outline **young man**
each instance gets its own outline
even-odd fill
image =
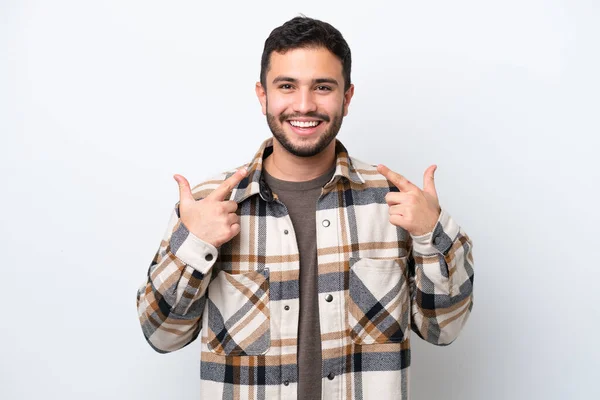
[[[255,89],[273,136],[264,142],[248,165],[222,174],[191,189],[186,179],[176,174],[180,196],[161,244],[149,268],[147,281],[138,291],[137,302],[140,322],[147,341],[158,352],[174,352],[201,336],[202,399],[409,399],[410,330],[437,346],[452,343],[465,323],[472,308],[473,264],[471,239],[439,204],[434,182],[435,164],[425,171],[423,189],[382,165],[374,166],[350,157],[341,142],[335,139],[353,96],[350,49],[340,33],[327,23],[299,16],[276,28],[265,42],[260,80]]]

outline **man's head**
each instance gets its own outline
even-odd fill
[[[260,82],[256,84],[256,91],[271,131],[275,137],[289,153],[303,157],[313,156],[324,150],[336,136],[341,126],[343,117],[347,114],[349,105],[354,89],[350,79],[351,63],[351,54],[348,45],[339,31],[329,24],[324,22],[305,17],[296,17],[273,30],[265,42],[261,65]]]

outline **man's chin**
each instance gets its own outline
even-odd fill
[[[325,138],[318,136],[313,137],[296,137],[291,139],[287,137],[283,140],[278,140],[284,149],[285,149],[290,153],[296,156],[301,157],[309,157],[316,156],[327,148],[328,143],[326,144],[321,141]]]
[[[322,139],[322,135],[316,135],[318,134],[313,135],[305,136],[298,135],[293,133],[286,135],[287,142],[301,147],[313,147]]]
[[[320,153],[317,148],[313,147],[295,147],[291,148],[286,148],[287,151],[291,154],[297,157],[306,158],[314,157]]]

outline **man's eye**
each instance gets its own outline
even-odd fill
[[[284,89],[287,90],[292,88],[293,87],[289,84],[283,84],[279,86],[280,89]]]
[[[317,90],[322,91],[330,91],[332,90],[331,87],[327,86],[324,86],[322,85],[317,87]]]

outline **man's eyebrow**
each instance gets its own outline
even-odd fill
[[[329,83],[334,85],[339,86],[339,84],[337,80],[332,78],[318,78],[313,80],[313,84]],[[277,76],[273,81],[272,83],[274,84],[279,82],[283,82],[298,83],[298,80],[294,78],[286,76]]]
[[[339,86],[338,81],[332,78],[319,78],[314,80],[314,83],[329,83],[334,85]]]
[[[273,81],[272,83],[274,84],[278,82],[288,82],[297,83],[297,79],[285,76],[277,76]]]

